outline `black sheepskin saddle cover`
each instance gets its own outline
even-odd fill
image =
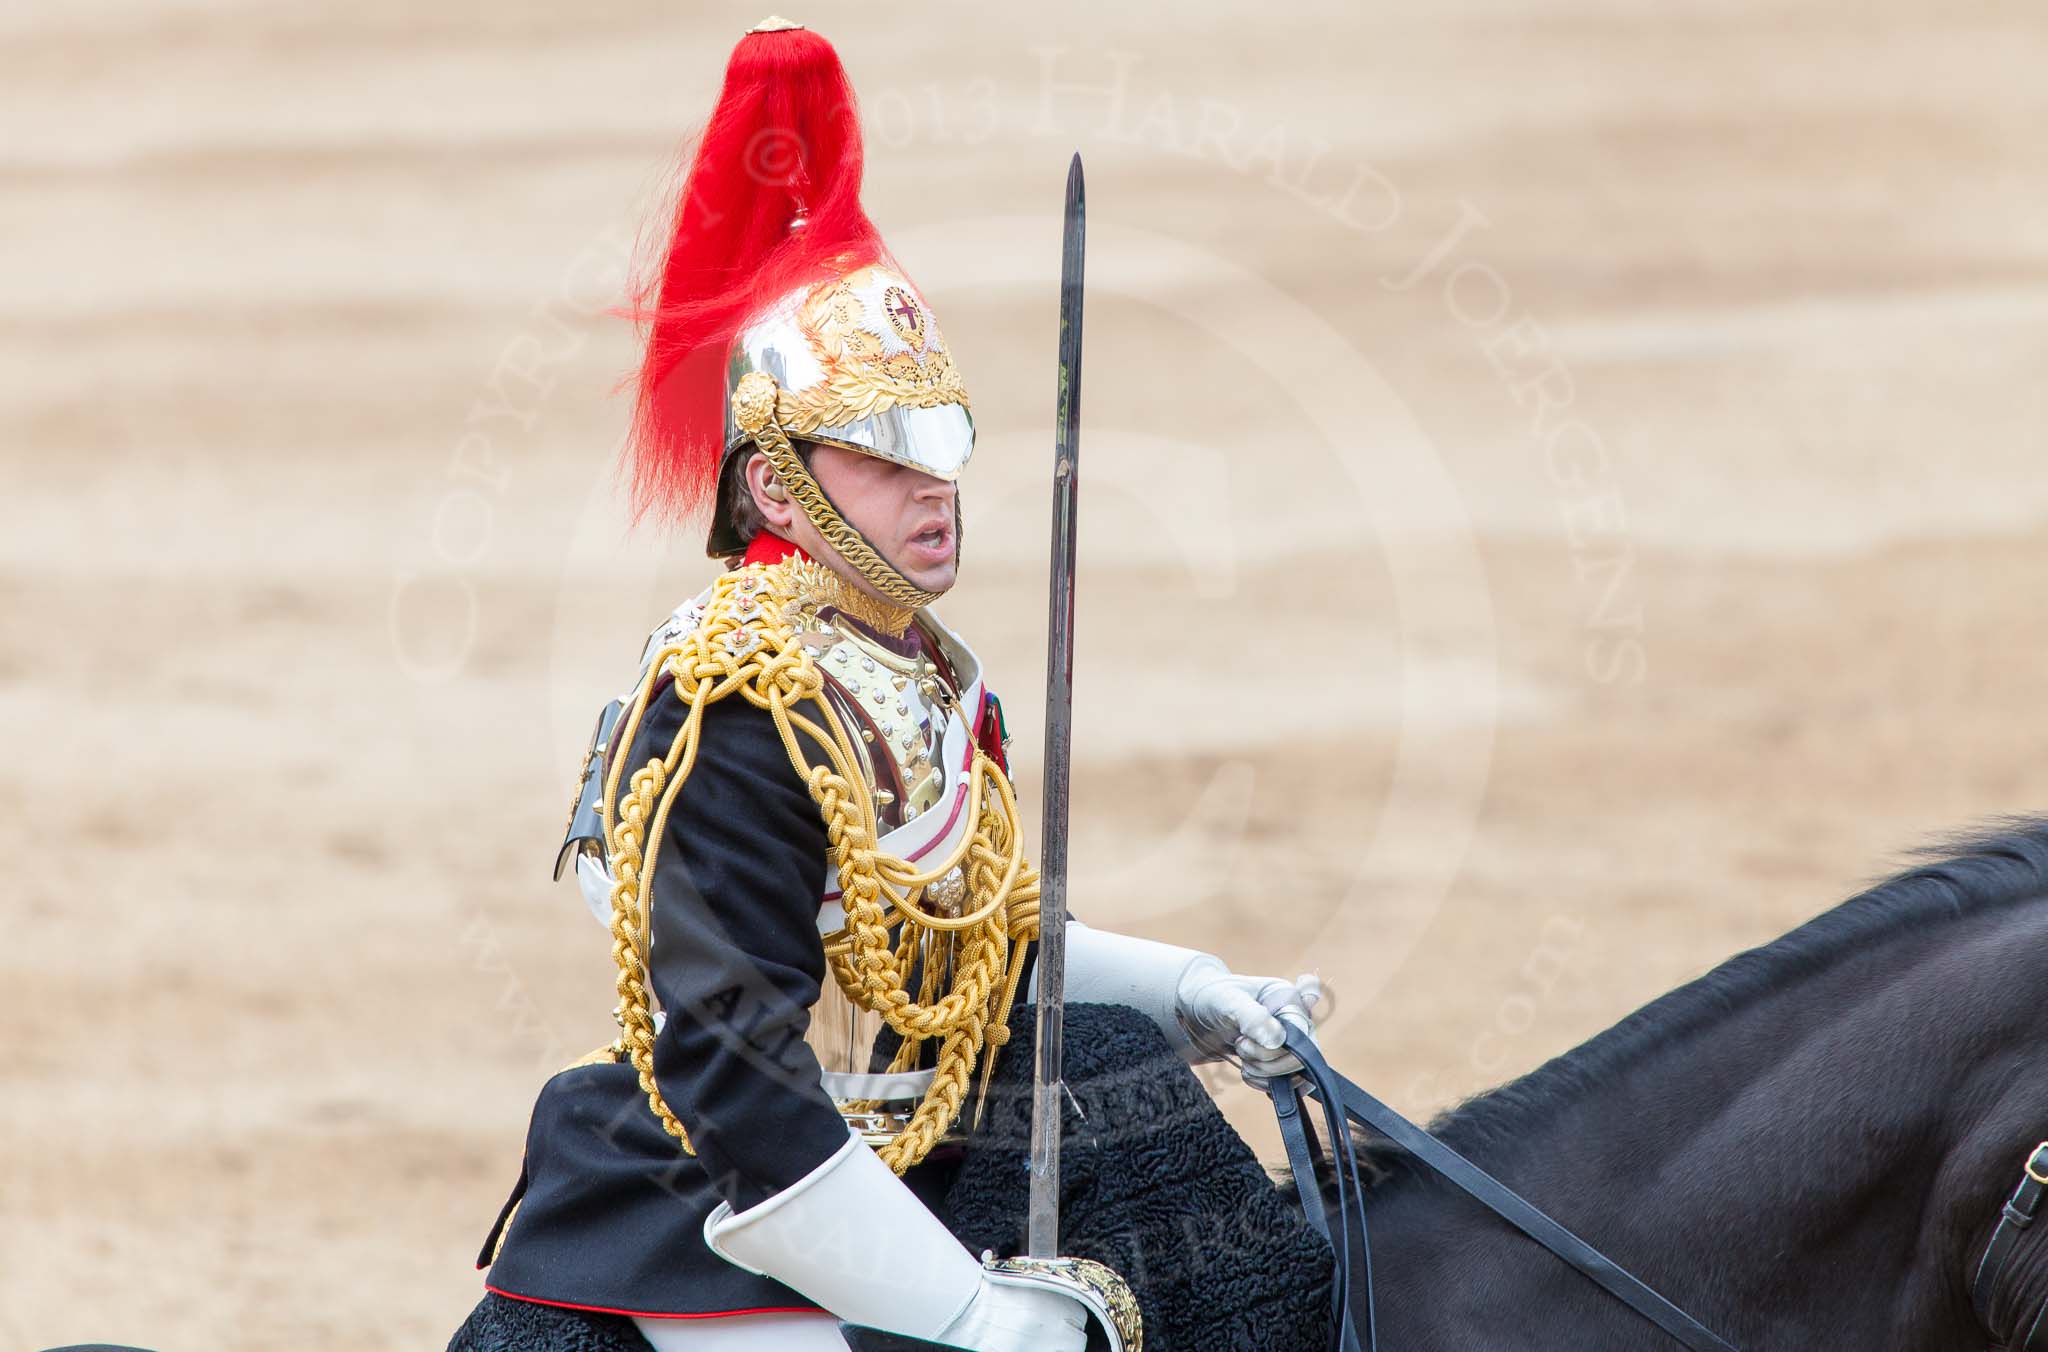
[[[548,1306],[487,1293],[449,1344],[447,1352],[654,1352],[628,1317]]]
[[[1125,1006],[1074,1004],[1065,1013],[1064,1073],[1070,1092],[1062,1148],[1062,1253],[1104,1262],[1131,1283],[1143,1311],[1145,1352],[1300,1352],[1329,1345],[1332,1252],[1221,1114],[1202,1085],[1148,1018]],[[1019,1254],[1025,1246],[1035,1010],[1020,1005],[988,1087],[986,1102],[940,1209],[945,1222],[973,1253]],[[630,1320],[490,1297],[477,1307],[447,1352],[652,1352]]]

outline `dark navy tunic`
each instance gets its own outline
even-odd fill
[[[653,1114],[630,1063],[604,1063],[567,1069],[546,1082],[533,1111],[519,1183],[479,1257],[491,1290],[522,1300],[643,1315],[697,1315],[816,1308],[801,1295],[722,1260],[702,1240],[703,1221],[721,1199],[743,1210],[800,1181],[845,1144],[848,1128],[819,1081],[820,1066],[803,1035],[827,973],[817,920],[829,865],[825,822],[791,764],[770,715],[734,695],[707,707],[695,763],[677,796],[655,858],[650,895],[650,979],[667,1020],[655,1039],[654,1072],[665,1101],[688,1131],[695,1155],[686,1154]],[[621,794],[635,769],[668,752],[688,709],[666,686],[655,693],[627,755]],[[937,1152],[906,1179],[930,1206],[950,1180],[949,1152]],[[823,762],[823,749],[806,744],[807,757]]]

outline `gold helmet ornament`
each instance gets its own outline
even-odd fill
[[[972,454],[973,428],[966,391],[928,302],[890,256],[859,201],[862,149],[854,96],[831,44],[805,28],[763,25],[743,36],[730,61],[718,106],[697,145],[658,270],[641,288],[633,308],[648,337],[639,375],[631,450],[636,512],[682,517],[711,508],[707,553],[726,559],[747,549],[732,520],[733,497],[743,490],[737,463],[758,450],[824,539],[879,595],[918,608],[936,599],[903,576],[842,517],[797,452],[797,441],[834,445],[953,481]]]

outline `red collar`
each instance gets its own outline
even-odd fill
[[[808,554],[794,543],[763,530],[755,536],[742,559],[742,566],[776,563],[791,557],[809,559]]]

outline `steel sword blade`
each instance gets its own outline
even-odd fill
[[[1082,355],[1085,207],[1082,161],[1078,151],[1071,161],[1066,187],[1060,303],[1046,687],[1040,887],[1041,891],[1027,1256],[1050,1259],[1059,1255],[1060,1154],[1062,1114],[1066,896],[1076,541],[1076,518]]]

